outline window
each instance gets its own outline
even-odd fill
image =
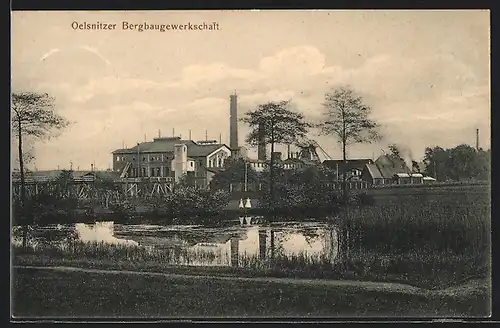
[[[146,157],[143,157],[142,160],[145,161],[146,161]]]
[[[194,165],[194,162],[191,161],[190,164],[190,165],[193,169]]]
[[[119,162],[120,160],[120,156],[117,156],[116,161]]]
[[[132,161],[135,161],[137,159],[134,157],[132,157]]]
[[[154,168],[151,168],[151,176],[154,177],[155,176],[155,172]]]
[[[161,175],[161,168],[158,167],[156,170],[157,172],[156,176],[160,177]]]
[[[145,177],[147,176],[147,172],[146,168],[143,168],[142,171],[142,176]]]

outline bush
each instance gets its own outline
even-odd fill
[[[369,194],[368,193],[364,191],[360,191],[352,194],[350,194],[350,203],[363,206],[373,205],[375,201],[373,195]]]
[[[206,215],[214,215],[220,213],[229,202],[229,193],[222,190],[211,191],[198,188],[191,186],[178,186],[173,192],[168,194],[164,197],[157,197],[145,200],[145,205],[151,207],[157,214],[166,215],[172,217],[178,217]]]

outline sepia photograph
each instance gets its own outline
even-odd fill
[[[11,160],[10,279],[11,321],[52,320],[176,320],[197,319],[238,320],[306,318],[398,319],[490,318],[492,305],[491,250],[490,11],[486,10],[259,10],[165,11],[11,11]]]

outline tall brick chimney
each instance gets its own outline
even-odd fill
[[[235,92],[234,94],[230,95],[230,149],[233,151],[237,151],[239,147],[238,144],[238,128],[237,107],[237,96]]]

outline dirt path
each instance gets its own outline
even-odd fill
[[[200,275],[177,274],[154,272],[147,272],[123,270],[116,270],[94,269],[60,266],[47,267],[45,266],[14,266],[13,269],[28,269],[93,273],[102,274],[156,276],[174,279],[203,279],[226,280],[248,282],[275,283],[282,284],[292,284],[300,286],[323,286],[332,288],[335,287],[344,287],[367,291],[398,293],[426,296],[444,296],[467,297],[479,293],[488,292],[488,284],[483,280],[473,280],[463,285],[442,290],[429,290],[399,283],[361,281],[343,280],[306,279],[260,277],[251,278],[247,277],[222,276]]]

